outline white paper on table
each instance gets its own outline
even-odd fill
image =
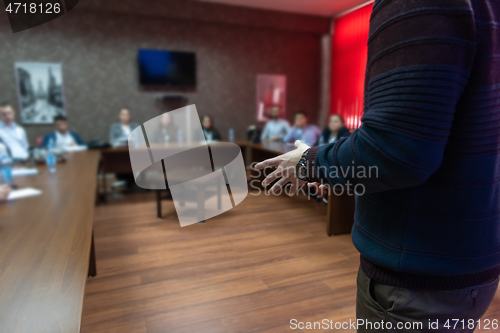
[[[17,190],[12,190],[9,194],[7,198],[7,200],[14,200],[32,196],[41,195],[42,191],[37,189],[31,188],[25,188]]]
[[[12,169],[12,177],[26,176],[39,174],[38,173],[38,170],[35,168],[16,168]]]
[[[67,152],[76,152],[83,151],[87,150],[87,146],[85,145],[82,145],[78,146],[68,146],[64,147],[64,150]]]

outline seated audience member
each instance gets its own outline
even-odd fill
[[[248,142],[255,143],[257,143],[256,144],[261,142],[261,133],[260,128],[255,125],[250,125],[247,129],[247,138]]]
[[[306,144],[310,146],[317,142],[321,134],[321,133],[318,127],[314,125],[308,125],[307,121],[307,117],[304,111],[297,111],[294,116],[294,125],[283,139],[284,143],[293,143],[297,140],[301,140],[301,142]]]
[[[43,138],[42,142],[40,143],[40,147],[47,147],[50,141],[54,142],[54,147],[59,148],[63,148],[74,146],[80,146],[85,144],[79,135],[75,132],[68,130],[68,122],[66,116],[59,115],[54,118],[54,124],[56,131],[46,134]]]
[[[122,109],[119,113],[119,123],[115,123],[111,125],[110,132],[110,144],[115,147],[118,146],[126,146],[128,141],[128,137],[132,130],[139,126],[138,124],[131,122],[131,115],[129,109]]]
[[[25,130],[20,126],[15,123],[15,112],[9,103],[4,103],[0,105],[0,139],[10,152],[11,157],[15,160],[26,160],[29,156],[29,146]]]
[[[279,119],[280,113],[280,109],[277,107],[272,107],[271,113],[272,119],[265,124],[264,130],[261,136],[261,141],[282,141],[283,139],[290,129],[289,123],[284,119]]]
[[[169,113],[165,113],[160,116],[160,125],[158,129],[154,132],[153,136],[150,140],[150,142],[159,143],[173,143],[177,142],[178,130],[177,126],[174,123]]]
[[[324,130],[320,139],[317,145],[322,145],[334,142],[343,137],[349,137],[351,134],[349,130],[345,125],[344,119],[341,115],[337,114],[332,114],[329,119],[328,126]]]
[[[222,138],[218,130],[213,127],[213,121],[211,117],[207,115],[205,115],[201,117],[201,123],[205,138],[208,142],[214,141],[218,141],[222,140]]]
[[[113,147],[124,146],[128,146],[128,136],[133,130],[139,126],[139,124],[131,122],[131,115],[129,110],[124,108],[119,113],[119,123],[115,123],[111,125],[110,132],[110,143]],[[126,173],[124,174],[115,174],[118,181],[112,184],[113,188],[124,186],[128,188],[132,188],[134,183],[134,178],[132,173]]]

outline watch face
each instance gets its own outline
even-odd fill
[[[299,173],[298,175],[299,179],[304,180],[307,178],[307,167],[306,169],[305,165],[300,165],[299,168]]]

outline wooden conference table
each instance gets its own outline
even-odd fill
[[[353,223],[355,202],[354,197],[345,194],[340,196],[334,195],[329,195],[326,221],[326,232],[329,236],[341,234],[350,233]],[[234,142],[241,148],[245,164],[249,170],[252,170],[253,163],[274,157],[295,149],[294,144],[286,144],[278,142],[268,142],[257,144],[244,141],[238,141]],[[132,171],[128,149],[128,147],[116,147],[102,150],[101,153],[102,170],[103,175],[107,173],[131,173]],[[250,186],[260,186],[259,178],[255,170],[250,173]],[[101,187],[106,188],[105,177],[102,177],[104,183]]]
[[[88,275],[95,275],[89,269],[89,260],[92,244],[92,230],[97,182],[96,177],[100,155],[99,151],[87,151],[70,154],[65,164],[58,164],[56,173],[50,174],[45,167],[39,167],[39,175],[15,178],[15,182],[20,188],[31,187],[44,191],[41,195],[0,204],[0,333],[36,333],[79,332],[80,327],[85,286]]]
[[[66,163],[58,164],[56,173],[50,174],[46,168],[41,165],[38,175],[16,178],[15,182],[20,188],[33,187],[43,191],[41,195],[0,204],[0,332],[12,333],[65,332],[79,332],[86,280],[89,275],[96,275],[93,251],[92,230],[97,183],[96,175],[100,158],[104,172],[131,172],[128,148],[114,148],[100,151],[87,151],[70,154]],[[327,233],[331,235],[349,232],[353,222],[354,198],[350,196],[330,196],[328,205],[327,224]],[[277,143],[259,144],[236,142],[241,147],[246,166],[254,162],[279,155],[294,148],[291,146]]]

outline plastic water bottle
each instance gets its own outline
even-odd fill
[[[235,139],[234,134],[234,130],[235,129],[231,128],[229,130],[229,137],[228,135],[229,142],[234,143]]]
[[[57,159],[55,154],[54,151],[54,141],[51,139],[48,144],[47,147],[46,162],[49,172],[52,173],[56,172]]]
[[[0,169],[1,183],[3,184],[7,184],[12,185],[13,183],[12,170],[12,159],[6,154],[2,154],[0,161]]]
[[[177,134],[177,141],[179,145],[182,145],[183,143],[183,136],[182,129],[179,128]]]

